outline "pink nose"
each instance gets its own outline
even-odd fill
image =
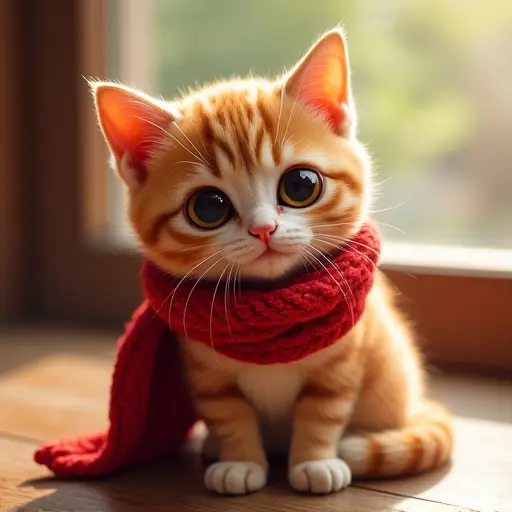
[[[248,230],[251,235],[257,237],[266,242],[268,242],[271,235],[276,231],[277,225],[274,221],[274,223],[260,226],[250,227]]]

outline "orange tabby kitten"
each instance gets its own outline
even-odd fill
[[[175,102],[163,102],[122,86],[108,83],[93,84],[100,124],[113,155],[116,169],[128,188],[130,220],[146,254],[160,266],[175,275],[225,280],[282,278],[305,262],[320,267],[323,259],[350,239],[367,219],[372,195],[370,160],[355,135],[356,116],[350,88],[349,64],[343,35],[336,29],[324,35],[290,73],[274,82],[261,79],[235,80],[212,85]],[[453,445],[450,417],[440,406],[425,403],[422,366],[409,329],[397,311],[382,278],[378,275],[362,318],[342,341],[294,363],[261,366],[244,363],[217,354],[205,344],[180,339],[196,408],[208,428],[220,459],[205,471],[206,488],[220,493],[243,494],[261,489],[267,481],[267,452],[283,451],[289,452],[289,482],[295,490],[329,494],[349,485],[353,476],[389,476],[415,473],[439,466],[449,459]]]

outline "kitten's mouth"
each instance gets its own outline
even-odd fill
[[[294,253],[267,247],[267,248],[254,259],[242,265],[243,267],[242,273],[244,278],[249,279],[270,279],[274,280],[288,274],[295,266],[295,257]]]
[[[286,254],[280,251],[278,251],[269,247],[253,261],[261,261],[267,259],[274,259],[274,258],[286,256]]]

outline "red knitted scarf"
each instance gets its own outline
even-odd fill
[[[134,314],[119,342],[110,399],[110,426],[107,432],[52,443],[41,447],[35,453],[36,462],[46,465],[58,476],[97,476],[159,457],[181,446],[196,418],[183,376],[176,334],[185,335],[195,341],[214,346],[216,351],[232,358],[256,364],[271,364],[292,362],[329,346],[347,333],[362,315],[367,295],[373,284],[374,272],[380,250],[378,231],[367,223],[341,253],[334,257],[330,265],[325,259],[325,268],[291,278],[285,286],[269,289],[248,288],[234,298],[233,289],[226,298],[224,287],[196,280],[178,280],[147,261],[143,264],[142,279],[146,299]]]

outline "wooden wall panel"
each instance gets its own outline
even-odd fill
[[[20,109],[19,84],[22,61],[19,57],[21,50],[18,44],[19,27],[18,11],[15,0],[1,0],[0,5],[0,323],[12,322],[21,314],[23,298],[21,282],[22,274],[22,240],[25,225],[22,218],[21,192],[22,166],[20,155],[20,133],[22,122]]]

